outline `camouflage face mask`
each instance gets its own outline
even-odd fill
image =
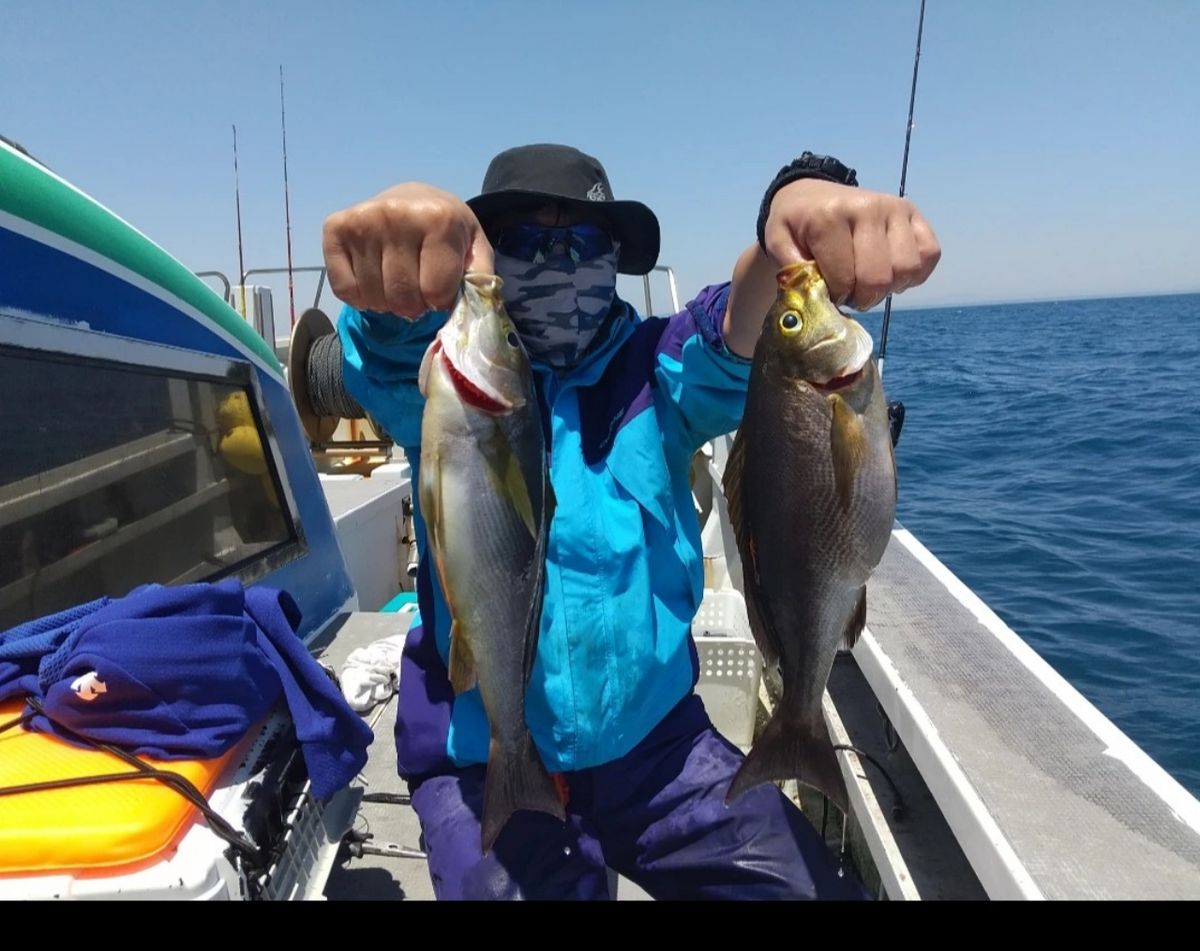
[[[609,313],[615,294],[618,246],[611,251],[589,260],[575,262],[568,256],[554,256],[540,263],[531,263],[499,253],[495,256],[495,272],[502,280],[506,307],[531,358],[557,369],[568,369],[576,365],[595,339]]]

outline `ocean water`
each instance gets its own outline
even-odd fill
[[[887,397],[904,401],[908,414],[897,451],[900,520],[1074,686],[1195,795],[1200,791],[1200,294],[953,308],[893,312],[885,369]],[[862,320],[879,342],[880,314]]]

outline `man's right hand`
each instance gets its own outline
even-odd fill
[[[493,251],[475,215],[464,202],[448,192],[419,183],[405,183],[391,188],[366,201],[328,216],[323,227],[323,249],[330,287],[340,300],[359,310],[389,313],[412,320],[431,310],[447,310],[454,305],[466,270],[494,273]]]

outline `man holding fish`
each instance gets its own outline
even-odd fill
[[[331,288],[346,305],[339,323],[347,388],[404,449],[418,486],[419,621],[409,633],[402,663],[396,737],[399,772],[411,785],[438,898],[605,898],[609,866],[660,898],[849,898],[863,895],[795,806],[768,780],[795,777],[845,801],[818,705],[836,646],[856,637],[865,615],[864,586],[886,543],[895,505],[894,469],[883,400],[866,333],[829,301],[864,309],[929,277],[941,253],[929,224],[908,200],[858,189],[852,169],[807,152],[770,182],[759,215],[759,239],[736,260],[731,281],[705,288],[679,315],[644,319],[614,293],[617,273],[644,274],[657,262],[660,228],[649,207],[616,199],[600,162],[570,147],[537,144],[508,150],[491,161],[479,195],[467,202],[426,184],[405,183],[328,218],[323,238]],[[689,627],[703,593],[702,555],[688,478],[691,456],[704,442],[741,426],[725,481],[746,574],[747,603],[757,642],[784,677],[784,699],[748,759],[715,731],[693,689],[699,671]]]

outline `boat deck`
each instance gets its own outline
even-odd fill
[[[1103,899],[1200,899],[1200,804],[1072,687],[906,530],[898,529],[868,588],[868,631],[853,651],[856,662],[928,787],[983,886],[992,898]]]
[[[431,900],[435,897],[424,858],[395,855],[366,855],[355,857],[343,846],[325,889],[326,898],[346,900]],[[339,671],[350,651],[406,630],[411,617],[406,614],[356,613],[342,616],[333,623],[318,658]],[[399,797],[407,797],[407,786],[396,773],[393,735],[396,701],[394,697],[363,717],[374,726],[375,740],[370,749],[370,759],[356,783],[367,794],[386,794]],[[370,834],[369,844],[379,846],[391,844],[414,850],[421,850],[419,821],[410,806],[402,803],[367,802],[362,803],[353,828],[356,833]]]

